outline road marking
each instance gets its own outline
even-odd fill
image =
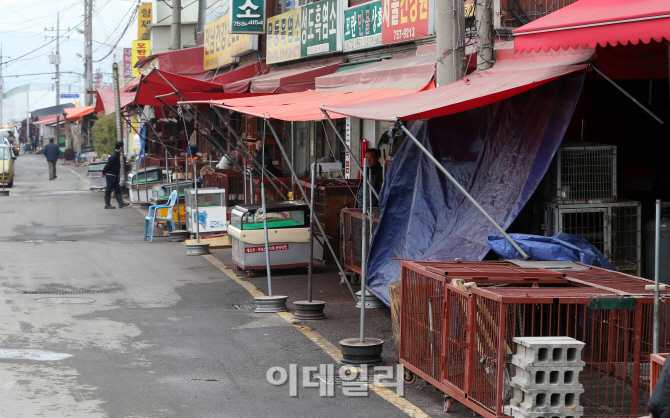
[[[89,184],[90,186],[90,180],[87,179],[82,177],[80,174],[75,171],[70,167],[66,166],[58,165],[59,167],[68,169],[82,181],[83,181]]]
[[[340,350],[334,345],[318,333],[307,326],[301,325],[297,319],[289,312],[280,312],[276,314],[289,323],[296,329],[317,345],[336,362],[340,361],[342,357]],[[370,384],[369,387],[384,399],[392,404],[411,417],[416,418],[430,418],[422,410],[404,398],[398,395],[387,387]],[[254,298],[265,296],[257,287],[239,277],[221,261],[210,254],[202,256],[234,281],[246,289]]]
[[[0,359],[14,359],[25,360],[50,361],[61,360],[72,356],[72,354],[60,353],[50,351],[34,349],[8,349],[0,348]]]

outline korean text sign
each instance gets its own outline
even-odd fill
[[[141,74],[140,69],[134,68],[137,61],[150,55],[150,40],[139,40],[132,42],[132,77],[139,77]]]
[[[126,78],[131,78],[132,76],[132,48],[124,48],[123,51],[123,77]]]
[[[382,0],[383,7],[382,14],[383,18],[382,31],[382,44],[389,44],[424,37],[433,34],[433,17],[434,0]]]
[[[138,9],[138,40],[149,40],[151,34],[149,25],[151,25],[152,21],[152,3],[141,3]]]
[[[297,59],[301,58],[301,29],[300,20],[301,14],[300,9],[298,9],[269,18],[267,26],[267,38],[266,63],[270,64]]]
[[[257,49],[257,35],[251,35],[231,34],[229,29],[230,21],[229,13],[211,23],[205,24],[204,49],[204,69],[211,69],[230,64],[234,62],[234,58],[249,51]]]
[[[339,51],[341,50],[340,32],[340,25],[338,25],[338,19],[339,13],[337,0],[323,0],[316,3],[309,4],[301,8],[301,56],[305,57],[320,54]]]
[[[265,0],[232,0],[232,11],[230,14],[230,32],[236,34],[265,34]]]
[[[345,10],[344,15],[344,43],[343,47],[345,51],[360,49],[382,44],[382,4],[380,0]]]

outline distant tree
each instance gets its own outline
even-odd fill
[[[114,151],[114,147],[116,140],[116,131],[115,116],[113,113],[105,116],[99,115],[91,129],[92,140],[95,152],[99,155],[106,154],[110,154]]]

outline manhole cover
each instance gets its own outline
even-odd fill
[[[233,305],[236,309],[241,310],[254,310],[256,309],[256,305],[253,303],[247,303],[245,304],[235,304]]]
[[[96,302],[91,298],[82,298],[74,297],[70,298],[62,297],[54,297],[52,298],[44,298],[36,299],[37,302],[47,304],[88,304]]]

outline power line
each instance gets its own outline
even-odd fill
[[[137,9],[135,9],[135,11],[129,20],[123,32],[117,40],[113,47],[112,47],[107,55],[101,59],[92,61],[95,62],[100,62],[107,58],[113,52],[120,41],[124,36],[130,26],[130,24],[134,21],[135,17],[136,12],[137,14]]]

